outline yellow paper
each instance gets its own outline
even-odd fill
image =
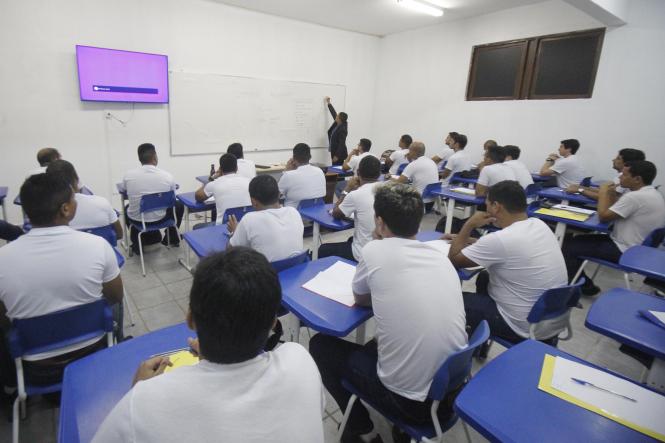
[[[573,220],[582,222],[587,220],[590,216],[590,215],[578,213],[561,209],[555,209],[541,208],[537,210],[534,213],[552,216],[560,218]]]
[[[661,441],[665,441],[665,435],[660,434],[651,430],[638,425],[611,414],[604,410],[582,401],[566,393],[560,391],[552,387],[551,383],[553,375],[555,362],[555,357],[546,353],[544,360],[538,387],[539,389],[563,400],[607,418],[639,432]]]
[[[173,354],[168,355],[169,359],[173,366],[167,366],[164,372],[169,372],[179,367],[184,366],[191,366],[199,363],[199,357],[194,355],[190,351],[184,350],[186,351],[180,351]]]

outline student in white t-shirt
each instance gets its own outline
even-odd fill
[[[236,157],[232,154],[227,153],[221,156],[219,162],[220,166],[214,177],[214,180],[200,187],[195,193],[195,199],[199,202],[205,202],[209,197],[214,197],[216,208],[216,224],[222,224],[225,211],[230,208],[242,207],[251,205],[249,190],[249,185],[250,179],[238,173],[238,166]]]
[[[324,384],[341,409],[345,410],[351,394],[342,385],[342,380],[346,379],[389,414],[413,425],[431,423],[431,401],[427,397],[434,374],[449,355],[467,346],[464,311],[460,282],[455,269],[447,258],[447,244],[443,242],[420,242],[415,239],[424,213],[424,204],[418,192],[411,185],[388,183],[377,188],[374,205],[377,239],[365,245],[352,284],[356,305],[372,306],[376,323],[376,339],[362,345],[322,334],[315,335],[310,342],[309,349],[320,370]],[[373,427],[367,409],[358,401],[353,407],[344,434],[344,441],[358,441],[359,435],[371,433]],[[445,399],[439,406],[438,415],[444,422],[452,412]]]
[[[252,205],[256,211],[248,213],[238,222],[235,216],[231,215],[228,222],[228,229],[231,235],[229,245],[233,247],[240,246],[247,246],[261,253],[271,262],[284,259],[298,254],[303,251],[303,238],[304,226],[300,215],[296,209],[291,207],[282,207],[279,202],[279,191],[276,180],[272,176],[265,174],[253,178],[249,184],[249,192]]]
[[[324,443],[323,414],[325,399],[320,376],[311,357],[300,344],[286,343],[271,351],[263,351],[280,306],[281,294],[279,279],[266,258],[249,248],[239,247],[210,256],[197,265],[192,286],[186,319],[189,326],[198,336],[197,340],[189,339],[189,345],[201,356],[198,364],[176,368],[164,374],[166,367],[172,364],[167,356],[154,357],[142,363],[135,374],[133,386],[105,418],[92,441],[96,443],[139,442],[201,442],[222,441],[252,443],[275,442]]]
[[[46,169],[51,162],[57,160],[61,159],[61,155],[57,149],[51,147],[47,147],[39,150],[37,154],[37,160],[40,166],[28,172],[27,177],[38,174],[46,172]]]
[[[483,147],[483,152],[482,156],[480,160],[477,164],[472,170],[478,173],[481,171],[486,164],[485,161],[485,157],[488,149],[492,147],[497,147],[498,143],[494,140],[493,139],[489,139],[484,142]]]
[[[521,152],[519,147],[514,145],[505,145],[503,149],[505,156],[504,164],[511,168],[514,174],[516,179],[525,190],[530,185],[534,183],[532,175],[524,163],[518,160],[520,156]]]
[[[415,140],[410,146],[408,156],[410,163],[396,180],[400,183],[406,183],[410,181],[417,190],[422,194],[427,185],[439,182],[438,170],[435,162],[424,155],[426,150],[424,143]],[[425,200],[428,203],[432,201],[432,197]]]
[[[529,337],[529,324],[526,316],[545,290],[567,284],[566,266],[556,238],[548,226],[538,218],[528,218],[526,211],[527,204],[525,190],[515,181],[504,181],[490,187],[486,200],[487,212],[477,212],[467,220],[462,229],[452,240],[449,256],[454,266],[458,268],[481,266],[487,270],[478,276],[476,293],[463,293],[467,324],[472,331],[483,319],[488,321],[492,334],[513,342],[518,342]],[[470,236],[474,230],[491,223],[502,229],[474,240]]]
[[[244,158],[243,148],[242,144],[236,142],[229,145],[227,149],[227,153],[234,155],[237,159],[238,174],[242,176],[246,177],[250,180],[256,176],[256,167],[254,162],[250,160]]]
[[[488,188],[497,183],[508,180],[516,181],[515,175],[512,169],[504,163],[505,157],[505,151],[499,145],[494,147],[490,147],[485,151],[484,166],[480,172],[475,189],[475,193],[477,197],[483,197],[487,194]]]
[[[579,140],[574,139],[562,140],[557,154],[553,153],[548,156],[540,171],[540,175],[547,176],[556,176],[557,186],[565,190],[569,185],[578,184],[586,177],[586,172],[579,159],[576,154],[580,146]]]
[[[614,222],[611,234],[589,234],[577,235],[564,243],[563,250],[567,265],[569,278],[573,278],[582,263],[581,256],[593,257],[617,263],[622,253],[632,246],[642,244],[651,231],[665,226],[665,202],[661,193],[652,186],[657,173],[655,165],[648,161],[635,161],[624,167],[619,185],[629,190],[619,198],[615,190],[616,186],[612,183],[605,183],[599,188],[597,211],[599,219],[604,222]],[[582,288],[584,295],[595,295],[601,290],[582,272],[587,281]]]
[[[79,185],[79,179],[76,171],[73,165],[65,160],[57,160],[50,163],[47,169],[47,174],[52,174],[63,180],[69,184],[75,192],[75,198],[77,202],[77,209],[74,218],[70,221],[69,225],[72,229],[79,230],[94,228],[98,228],[112,225],[117,239],[121,239],[123,235],[123,231],[116,212],[108,201],[102,196],[82,194]]]
[[[77,205],[72,188],[67,182],[52,174],[38,174],[27,178],[20,190],[23,209],[32,222],[32,230],[0,249],[0,324],[7,324],[8,320],[32,318],[104,299],[110,304],[117,304],[115,319],[118,325],[122,325],[122,313],[123,285],[115,254],[108,242],[103,238],[74,230],[67,226],[76,214]],[[24,367],[32,382],[47,384],[58,382],[67,363],[97,349],[105,347],[106,340],[103,334],[70,346],[67,353],[54,358],[59,353],[47,352],[40,354],[37,362],[26,362]],[[7,358],[7,352],[0,352],[0,358]]]
[[[467,137],[463,134],[457,134],[451,133],[453,137],[452,149],[456,152],[448,158],[446,166],[440,175],[444,184],[448,183],[453,174],[470,170],[472,166],[472,161],[471,159],[464,150],[467,144]]]
[[[644,152],[636,149],[626,148],[619,151],[617,155],[612,161],[612,166],[617,172],[617,174],[613,180],[613,182],[616,186],[615,190],[618,194],[622,194],[629,191],[628,190],[620,186],[620,181],[621,173],[626,165],[632,162],[639,161],[644,161],[646,158]],[[585,186],[575,184],[571,184],[566,188],[566,192],[571,193],[578,193],[594,200],[598,200],[598,193],[599,189],[597,187]]]
[[[397,175],[397,172],[400,166],[404,164],[408,164],[408,160],[406,157],[409,147],[413,140],[411,136],[407,134],[403,134],[400,138],[398,145],[398,149],[392,152],[388,158],[386,158],[385,163],[389,169],[388,173],[391,175]]]
[[[278,183],[279,189],[285,199],[284,205],[296,208],[301,200],[324,197],[326,194],[326,178],[321,168],[309,164],[311,157],[310,147],[304,143],[299,143],[293,147],[293,157],[287,162],[286,169]]]
[[[321,258],[331,256],[336,256],[356,261],[360,260],[362,248],[372,240],[375,227],[374,216],[374,194],[381,171],[380,161],[374,157],[370,156],[363,159],[360,163],[357,176],[347,181],[345,189],[333,208],[332,216],[337,219],[354,217],[354,234],[346,242],[321,244],[317,257]]]
[[[346,171],[351,170],[356,176],[357,172],[358,166],[361,160],[370,154],[370,150],[372,144],[370,140],[365,138],[361,138],[356,148],[352,150],[343,162],[342,169]]]
[[[431,157],[434,162],[438,164],[442,162],[446,162],[455,152],[455,151],[452,147],[455,141],[455,139],[459,134],[455,131],[448,133],[444,141],[444,143],[446,146],[439,155],[435,155]]]

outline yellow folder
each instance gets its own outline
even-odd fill
[[[184,366],[191,366],[197,364],[199,361],[199,357],[192,354],[189,350],[184,350],[168,355],[169,359],[173,366],[166,366],[164,373],[169,372],[179,367]]]
[[[556,209],[541,208],[535,211],[535,213],[540,214],[547,215],[560,218],[573,220],[582,222],[587,220],[591,216],[587,214],[578,213],[561,209]]]

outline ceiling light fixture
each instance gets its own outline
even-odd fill
[[[437,17],[443,16],[444,12],[442,8],[426,3],[422,2],[418,0],[397,0],[397,3],[402,6],[411,10]]]

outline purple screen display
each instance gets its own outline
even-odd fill
[[[168,57],[163,55],[133,52],[76,45],[76,50],[81,101],[90,101],[134,102],[155,103],[168,103],[169,99],[168,82]]]

